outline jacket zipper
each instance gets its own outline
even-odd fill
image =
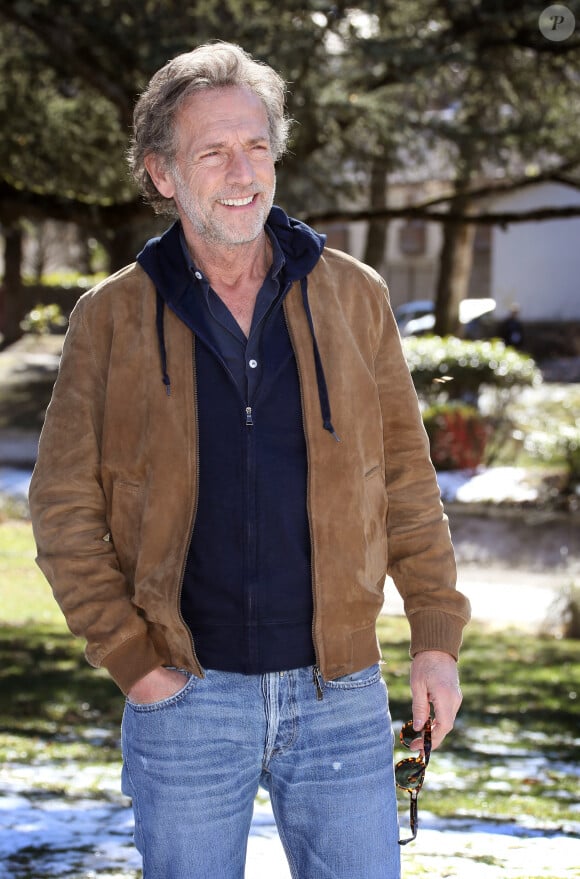
[[[313,681],[316,691],[317,701],[321,701],[324,695],[323,686],[324,682],[318,665],[313,666]]]
[[[192,539],[194,523],[196,519],[199,490],[199,432],[197,416],[197,381],[195,361],[195,335],[192,334],[192,363],[193,385],[193,408],[196,437],[196,453],[195,482],[193,494],[193,500],[189,522],[188,536],[182,562],[177,593],[177,613],[180,620],[188,634],[192,653],[200,677],[206,677],[196,654],[194,640],[191,631],[184,619],[181,610],[181,601],[186,564]]]
[[[315,657],[315,664],[313,668],[313,682],[316,689],[317,702],[322,700],[324,695],[323,684],[323,678],[321,672],[315,633],[316,627],[317,611],[316,588],[314,558],[314,543],[311,518],[310,497],[310,469],[309,465],[310,457],[309,438],[305,428],[304,405],[302,373],[296,351],[294,335],[288,320],[286,309],[286,300],[283,304],[284,318],[294,354],[298,374],[301,405],[302,426],[305,439],[307,452],[308,480],[307,508],[310,539],[311,573],[311,583],[313,603],[312,635]]]

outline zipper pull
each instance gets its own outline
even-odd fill
[[[245,410],[246,414],[246,426],[253,426],[252,409],[251,407],[247,406]]]
[[[315,686],[316,690],[317,701],[321,701],[324,695],[323,690],[323,681],[321,673],[319,668],[315,665],[313,668],[313,682]]]

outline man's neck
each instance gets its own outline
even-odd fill
[[[273,255],[272,246],[265,230],[252,242],[233,246],[216,245],[206,240],[197,240],[184,228],[187,245],[195,264],[204,274],[212,288],[228,308],[247,338],[250,332],[257,296],[272,263]]]
[[[242,288],[246,289],[255,285],[257,293],[272,263],[272,249],[268,236],[265,231],[254,241],[232,246],[216,244],[190,234],[184,229],[187,246],[195,264],[205,275],[213,289],[217,292],[224,289],[233,291]]]

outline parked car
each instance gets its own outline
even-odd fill
[[[394,310],[394,315],[401,335],[408,335],[405,331],[406,326],[411,322],[433,314],[434,308],[434,303],[430,300],[415,300],[398,305]]]
[[[494,335],[496,328],[494,313],[497,304],[493,298],[468,298],[460,301],[459,314],[459,319],[464,328],[463,333],[464,337],[473,339],[486,337]],[[395,318],[402,336],[427,334],[433,331],[435,324],[435,307],[434,302],[427,300],[415,300],[396,307],[394,311]]]

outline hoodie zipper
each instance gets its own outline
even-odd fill
[[[311,518],[310,499],[310,475],[308,481],[307,505],[308,523],[310,538],[310,557],[312,597],[313,601],[312,632],[312,638],[315,656],[315,664],[313,668],[313,683],[315,687],[317,701],[321,701],[324,695],[323,686],[323,678],[321,673],[315,633],[317,617],[317,611],[316,588],[314,558],[314,543]],[[302,426],[306,444],[308,473],[310,473],[310,452],[308,435],[305,429],[304,406],[302,373],[296,351],[294,334],[287,317],[286,306],[286,300],[283,304],[283,314],[293,351],[299,380],[299,388],[301,404],[301,412]]]
[[[246,646],[248,659],[252,664],[256,661],[257,647],[255,636],[254,618],[257,609],[256,566],[257,540],[256,489],[256,459],[255,436],[253,431],[254,421],[252,408],[249,404],[245,406],[245,422],[246,430],[245,434],[246,498],[245,496],[246,514],[245,579],[247,624],[247,639]]]

